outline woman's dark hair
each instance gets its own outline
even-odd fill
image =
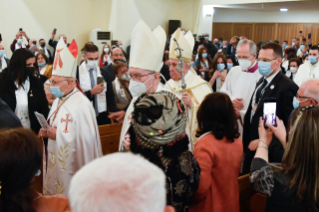
[[[299,59],[300,58],[293,58],[289,60],[288,70],[290,70],[290,66],[291,62],[296,62],[298,66],[298,69],[302,63],[301,62]]]
[[[4,69],[0,76],[1,81],[3,82],[0,88],[0,91],[4,89],[9,86],[9,87],[14,86],[14,82],[19,78],[19,84],[22,85],[26,80],[29,75],[35,73],[29,73],[26,66],[26,61],[31,58],[35,58],[34,54],[30,51],[28,49],[22,48],[15,51],[12,56],[10,62],[8,66],[8,68]],[[34,68],[38,71],[38,68],[37,63],[35,60]]]
[[[45,59],[46,63],[47,64],[51,63],[50,62],[48,58],[44,52],[39,52],[36,56],[36,64],[39,56],[39,55],[43,55],[41,56]]]
[[[112,69],[117,76],[119,69],[123,67],[127,67],[127,63],[126,65],[125,61],[121,60],[117,61],[116,61],[112,67]]]
[[[238,66],[239,65],[235,58],[235,56],[231,55],[229,55],[226,57],[226,62],[227,60],[227,59],[231,59],[233,63],[233,66]]]
[[[198,137],[206,133],[211,131],[215,137],[219,140],[223,139],[224,135],[229,141],[234,141],[234,138],[238,138],[240,136],[238,128],[238,125],[235,113],[235,110],[231,101],[227,94],[220,93],[214,93],[206,96],[202,102],[198,110],[197,115],[198,126],[197,133],[197,137]]]
[[[293,48],[287,48],[284,50],[284,54],[288,56],[290,53],[296,53],[296,50]]]
[[[287,56],[287,60],[289,60],[293,58],[299,58],[297,57],[295,52],[290,52]]]
[[[33,203],[35,193],[31,187],[31,182],[38,170],[41,164],[42,156],[41,146],[37,137],[32,131],[23,128],[14,129],[0,132],[0,178],[2,189],[1,187],[0,204],[0,211],[29,212],[34,212]]]
[[[215,54],[215,55],[212,62],[212,68],[209,72],[209,78],[210,78],[215,74],[213,73],[217,70],[217,66],[218,62],[217,62],[219,58],[222,58],[223,62],[225,66],[225,69],[229,69],[227,67],[227,61],[225,56],[221,53],[219,53]]]

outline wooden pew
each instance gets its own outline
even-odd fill
[[[249,176],[249,174],[245,174],[247,175],[241,176],[238,179],[238,180],[240,196],[240,211],[243,212],[251,212],[250,207],[250,200],[252,196],[256,193],[254,189],[252,187],[250,183]]]
[[[101,142],[103,154],[104,155],[110,154],[118,151],[119,142],[122,125],[123,124],[116,123],[114,124],[112,124],[99,126],[99,129]]]
[[[251,212],[263,212],[265,211],[266,201],[266,196],[258,193],[256,194],[254,194],[250,200],[250,206]]]

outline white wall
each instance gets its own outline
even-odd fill
[[[230,9],[219,8],[215,8],[214,18],[213,22],[251,22],[258,23],[256,22],[268,23],[266,22],[272,23],[276,22],[277,23],[281,22],[282,23],[317,23],[319,19],[319,15],[318,11],[297,11],[279,12],[281,11],[275,12],[253,11],[252,10]]]
[[[130,45],[130,37],[133,29],[136,24],[140,19],[144,20],[151,29],[155,29],[160,24],[168,34],[168,20],[181,20],[182,26],[194,32],[194,26],[198,10],[197,0],[113,0],[109,29],[113,32],[113,37],[114,39],[123,41],[124,46]]]
[[[2,34],[3,44],[7,55],[10,57],[11,55],[10,45],[19,29],[19,28],[23,28],[29,37],[38,39],[43,38],[48,41],[54,28],[57,28],[57,35],[62,33],[67,35],[68,42],[72,42],[72,38],[76,40],[80,50],[86,42],[88,42],[90,31],[95,28],[107,29],[109,23],[110,7],[111,9],[112,0],[40,0],[0,0],[0,6],[3,10],[0,14],[0,33]]]

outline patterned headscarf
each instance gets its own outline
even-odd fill
[[[185,131],[187,120],[185,108],[181,100],[174,94],[170,92],[166,91],[161,91],[156,93],[146,95],[142,95],[134,104],[134,110],[132,114],[132,126],[136,135],[142,146],[151,149],[157,149],[164,146],[169,145],[173,145],[176,141],[185,136]]]

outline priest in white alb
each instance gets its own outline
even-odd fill
[[[170,73],[171,79],[165,84],[166,88],[177,95],[184,103],[187,107],[187,121],[186,132],[188,136],[190,143],[190,151],[192,151],[195,144],[197,140],[196,135],[197,125],[197,121],[196,116],[199,106],[206,96],[208,94],[213,92],[211,87],[209,83],[205,81],[195,73],[192,69],[190,64],[191,60],[192,53],[195,41],[191,31],[188,31],[185,35],[182,33],[180,28],[178,28],[171,37],[170,44],[169,63],[170,61]],[[176,49],[177,45],[174,39],[176,38],[180,46],[184,50],[182,51],[184,71],[184,76],[186,84],[186,89],[187,90],[183,91],[182,86],[182,81],[181,74],[178,72],[181,70],[176,70],[179,62],[177,55]]]
[[[153,32],[141,19],[137,24],[133,30],[131,38],[130,62],[129,67],[129,72],[131,76],[129,87],[129,89],[133,97],[133,98],[126,112],[122,127],[120,138],[119,151],[129,148],[130,144],[130,136],[128,132],[131,125],[131,114],[133,110],[133,105],[136,100],[141,94],[145,93],[149,94],[151,93],[160,91],[164,89],[164,85],[160,81],[160,73],[162,60],[164,52],[166,36],[165,32],[161,26],[158,26]]]
[[[256,84],[262,76],[260,74],[258,70],[258,64],[256,59],[257,55],[257,48],[254,42],[248,39],[244,39],[239,42],[237,46],[237,56],[239,65],[232,68],[227,75],[220,92],[226,93],[229,96],[233,103],[239,123],[240,134],[242,134],[244,116],[249,105],[250,100],[256,86]]]
[[[61,38],[57,45],[50,86],[51,93],[57,97],[52,106],[47,121],[51,129],[47,131],[42,128],[38,135],[43,138],[48,138],[48,142],[44,144],[43,171],[43,190],[44,194],[49,195],[61,194],[68,195],[69,184],[72,177],[78,170],[86,164],[95,159],[102,156],[102,151],[95,111],[90,102],[83,93],[76,79],[76,74],[78,51],[78,47],[74,39],[68,48],[62,38]]]

